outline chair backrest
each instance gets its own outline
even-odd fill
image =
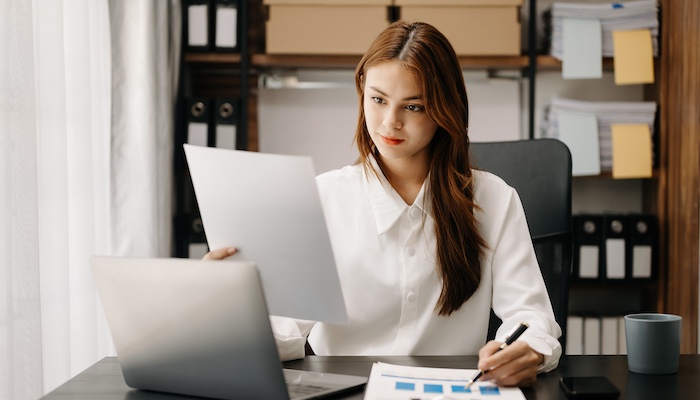
[[[540,268],[551,300],[556,320],[562,329],[561,343],[563,348],[566,341],[566,322],[568,314],[569,281],[572,259],[572,231],[571,198],[572,165],[570,151],[564,143],[555,139],[532,139],[506,142],[471,143],[471,162],[473,167],[494,173],[503,179],[518,192],[524,208]],[[492,312],[492,321],[489,331],[489,339],[493,338],[500,322]]]

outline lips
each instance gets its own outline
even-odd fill
[[[396,138],[383,136],[384,135],[379,135],[383,143],[384,143],[391,146],[395,146],[400,144],[405,140]]]

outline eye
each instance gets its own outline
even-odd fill
[[[417,112],[421,112],[425,110],[425,109],[423,106],[412,104],[406,106],[406,109],[410,111]]]
[[[383,99],[379,97],[373,96],[372,99],[372,101],[378,104],[383,104],[385,103]]]

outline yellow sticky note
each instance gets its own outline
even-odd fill
[[[654,83],[653,56],[653,49],[651,33],[649,29],[642,29],[640,30],[613,31],[614,61],[615,82],[617,85]]]
[[[614,179],[629,178],[646,178],[652,176],[652,145],[650,129],[648,125],[644,124],[612,124],[612,139],[613,161],[613,169],[612,174]]]

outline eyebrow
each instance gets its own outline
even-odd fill
[[[413,95],[415,96],[410,96],[403,99],[401,100],[403,101],[418,100],[422,100],[423,98],[422,96],[418,95]],[[390,97],[388,95],[376,87],[372,86],[369,87],[369,88],[377,92],[383,96],[388,97]]]

